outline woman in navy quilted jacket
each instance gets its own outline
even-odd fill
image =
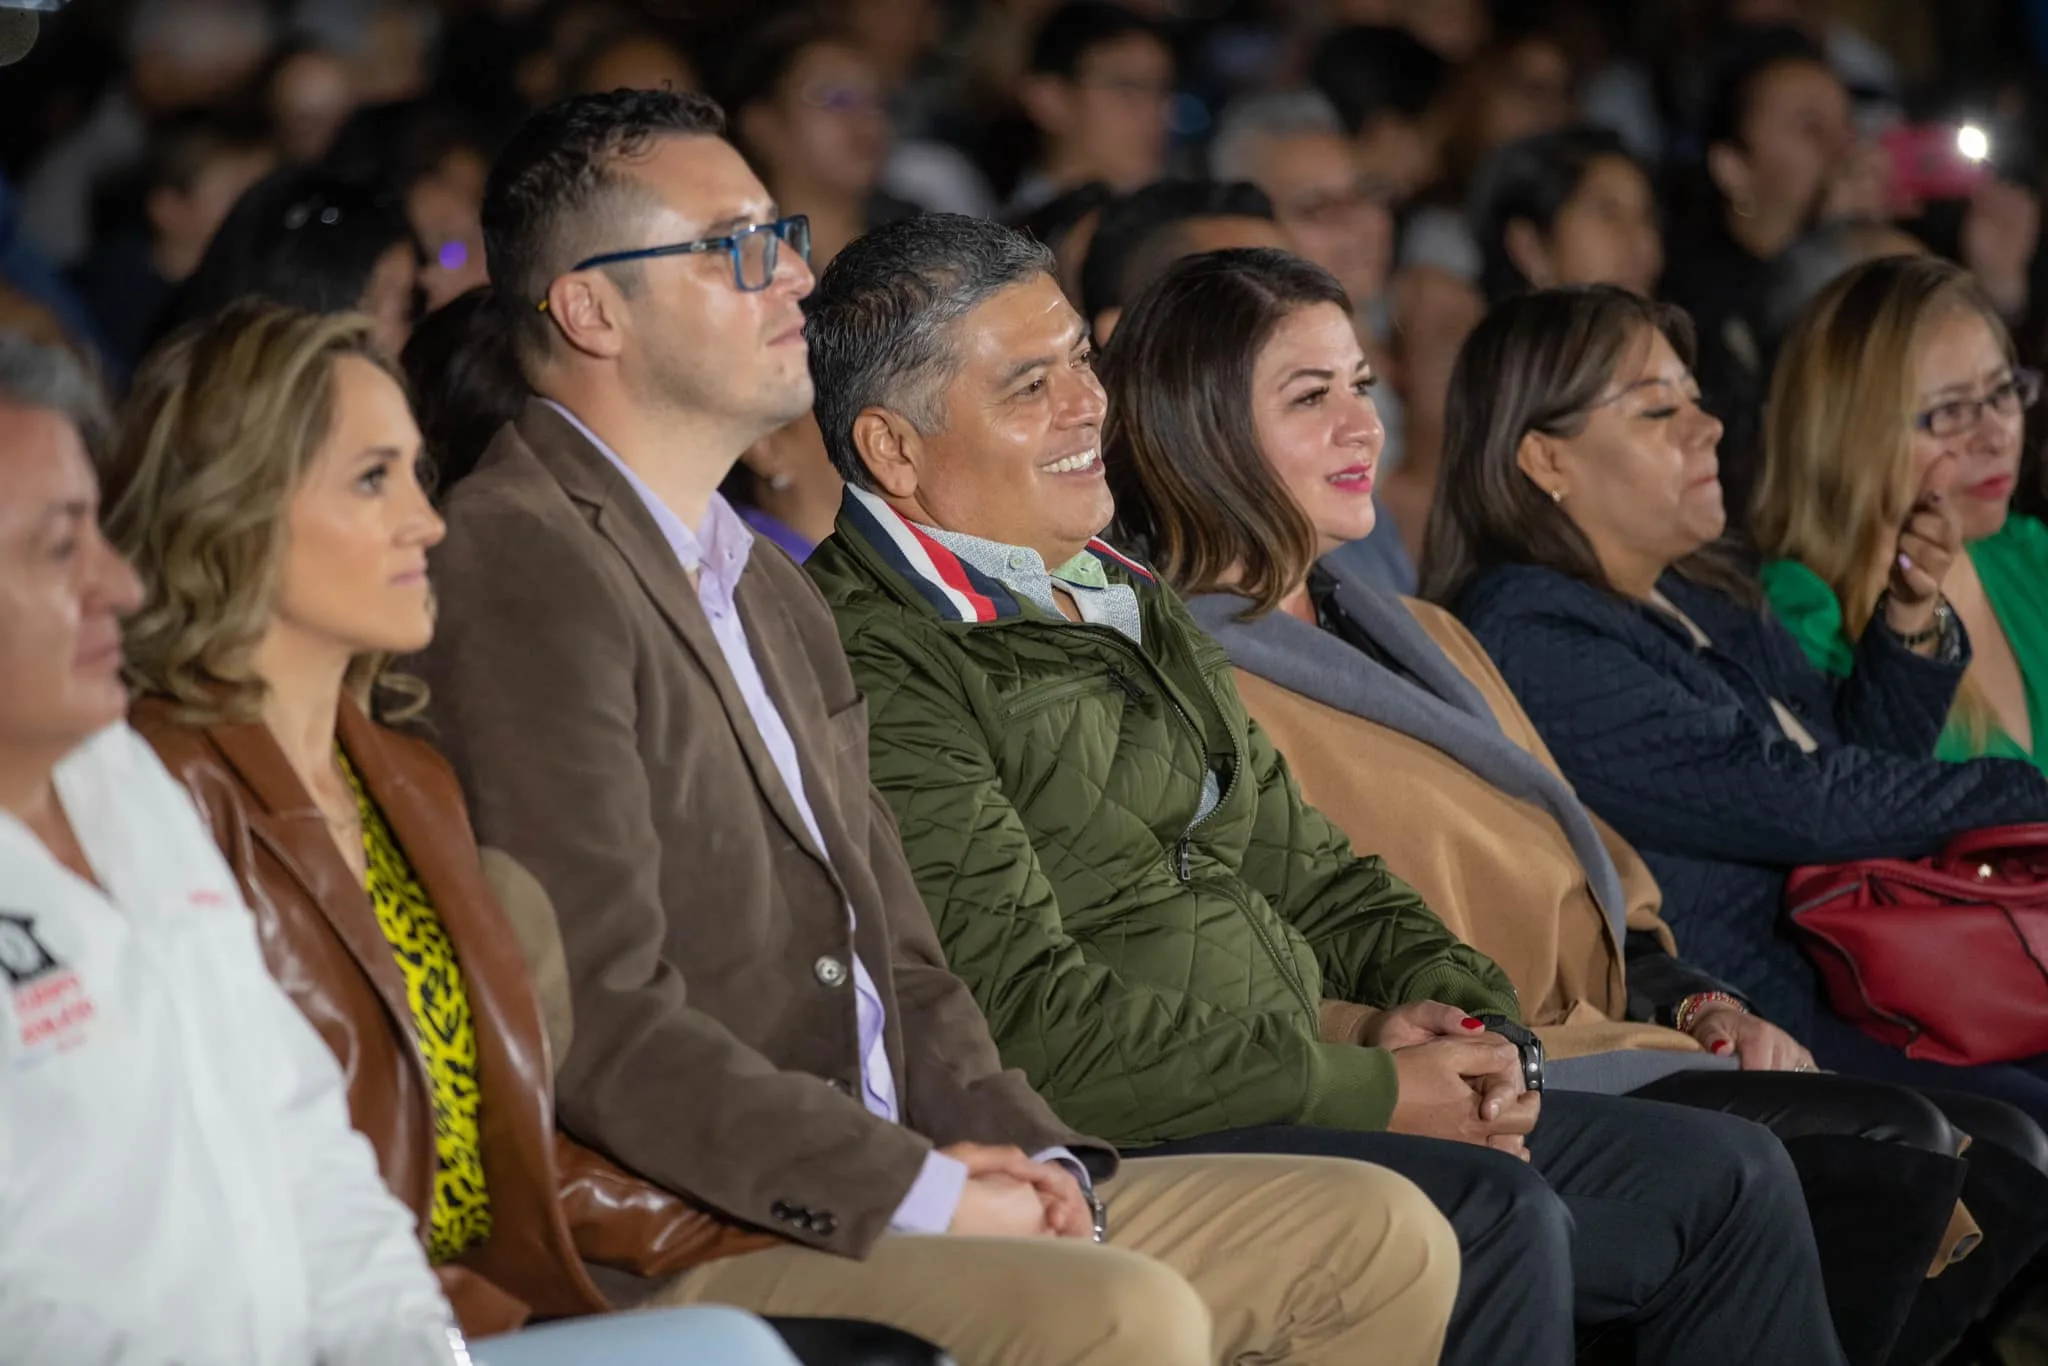
[[[1699,966],[1736,986],[1752,1005],[1807,1044],[1823,1067],[1909,1084],[1981,1091],[2048,1119],[2048,1058],[1965,1069],[1914,1060],[1868,1037],[1830,1010],[1780,914],[1786,874],[1797,865],[1932,854],[1952,836],[1991,825],[2048,820],[2048,778],[2019,760],[1940,763],[1932,754],[1970,653],[1966,634],[1940,598],[1940,576],[1959,545],[1953,519],[1936,498],[1902,528],[1883,626],[1864,633],[1853,677],[1838,684],[1813,668],[1735,561],[1716,545],[1725,523],[1716,454],[1722,424],[1702,409],[1691,372],[1692,330],[1684,313],[1608,286],[1525,294],[1496,308],[1467,341],[1452,380],[1442,486],[1428,534],[1423,593],[1458,614],[1492,655],[1582,799],[1640,849],[1665,892],[1665,918]]]

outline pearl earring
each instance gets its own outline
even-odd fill
[[[1561,504],[1564,500],[1565,495],[1562,489],[1554,489],[1550,491],[1550,497],[1554,504]]]
[[[776,492],[785,492],[794,485],[795,481],[793,476],[783,472],[778,472],[771,475],[767,481],[770,489]]]

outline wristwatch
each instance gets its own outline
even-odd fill
[[[1098,1244],[1106,1243],[1108,1228],[1106,1206],[1090,1184],[1084,1193],[1091,1212],[1093,1231],[1093,1241]]]
[[[1545,1059],[1543,1046],[1539,1038],[1523,1025],[1499,1014],[1480,1014],[1475,1016],[1489,1031],[1501,1036],[1515,1046],[1519,1057],[1522,1074],[1528,1091],[1539,1093],[1543,1090]]]

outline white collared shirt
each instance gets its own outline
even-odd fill
[[[339,1069],[324,1044],[268,975],[238,886],[188,797],[135,732],[116,724],[77,749],[56,769],[56,793],[100,887],[67,870],[19,820],[0,813],[0,1366],[444,1366],[464,1359],[408,1210],[384,1189],[368,1142],[349,1128]]]

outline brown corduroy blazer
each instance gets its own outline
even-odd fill
[[[754,660],[791,734],[825,848],[814,844],[747,708],[686,571],[626,478],[566,418],[535,399],[448,499],[448,535],[431,557],[440,611],[435,644],[405,666],[430,684],[429,731],[460,774],[481,839],[533,872],[557,912],[574,1034],[556,1081],[563,1128],[641,1176],[740,1220],[830,1252],[861,1256],[883,1232],[933,1146],[965,1141],[1074,1149],[1099,1177],[1112,1169],[1114,1152],[1064,1126],[1017,1072],[1005,1070],[969,990],[948,970],[888,809],[869,781],[865,699],[857,692],[829,610],[802,570],[765,539],[754,542],[735,596]],[[862,1105],[852,962],[856,952],[880,991],[902,1124],[887,1123]]]

